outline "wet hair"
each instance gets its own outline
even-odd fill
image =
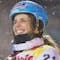
[[[58,53],[59,55],[60,53],[60,49],[58,45],[54,40],[53,38],[52,40],[52,37],[50,35],[46,34],[45,35],[44,34],[42,38],[44,39],[44,43],[51,46],[55,48]]]
[[[41,38],[43,34],[43,29],[44,25],[42,21],[40,20],[38,20],[38,25],[36,27],[38,30],[36,32],[38,31],[40,33],[36,34],[35,33],[35,37],[40,37]]]

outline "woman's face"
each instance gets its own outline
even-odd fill
[[[27,14],[19,14],[14,17],[13,26],[13,31],[15,35],[25,34],[30,33],[32,32],[32,28],[31,19]]]

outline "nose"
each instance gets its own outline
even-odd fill
[[[16,25],[17,28],[21,27],[23,25],[19,22],[17,22]]]

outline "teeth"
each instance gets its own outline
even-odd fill
[[[22,31],[23,30],[19,30],[18,32],[17,30],[17,33],[21,33]]]

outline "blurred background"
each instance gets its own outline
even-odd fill
[[[14,4],[22,0],[0,0],[0,60],[3,60],[3,58],[9,55],[10,51],[10,42],[12,38],[10,29],[9,28],[9,20],[8,22],[9,18],[8,17],[9,11]],[[47,27],[46,28],[47,33],[50,34],[57,44],[60,45],[60,0],[32,0],[30,1],[34,1],[40,4],[44,7],[47,12],[48,16],[49,19],[47,20],[49,20],[48,23]],[[59,47],[60,47],[60,46],[59,45]]]

